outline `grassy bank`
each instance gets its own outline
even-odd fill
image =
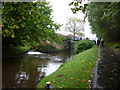
[[[51,82],[51,86],[53,86],[55,88],[85,88],[89,87],[89,80],[91,79],[92,69],[95,66],[97,58],[98,58],[98,51],[97,47],[94,47],[92,48],[81,53],[80,53],[72,58],[72,60],[70,60],[70,61],[66,63],[55,72],[47,77],[44,78],[37,86],[37,88],[41,88],[45,87],[45,83],[48,81]]]
[[[107,47],[108,45],[109,47],[114,49],[120,52],[120,47],[120,43],[106,43]],[[117,48],[118,46],[119,48]]]
[[[5,57],[13,56],[24,53],[25,52],[31,48],[28,46],[12,46],[8,48],[2,48],[2,56]]]
[[[13,53],[14,53],[18,54],[26,51],[29,50],[30,47],[28,46],[12,46],[14,47],[10,47],[10,51]]]

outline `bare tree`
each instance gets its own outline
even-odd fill
[[[84,36],[84,32],[83,34],[84,28],[84,22],[83,21],[79,19],[74,17],[69,17],[71,18],[68,18],[65,28],[65,30],[69,31],[69,32],[73,33],[73,38],[75,41],[75,37],[76,35],[80,36],[81,34],[81,37]]]

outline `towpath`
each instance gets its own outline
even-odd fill
[[[98,89],[98,90],[100,89],[113,88],[111,89],[115,88],[119,88],[120,86],[120,52],[116,51],[115,50],[105,46],[106,47],[99,47],[99,58],[97,62],[96,69],[95,67],[93,76],[92,85],[92,89],[95,90],[93,89]]]

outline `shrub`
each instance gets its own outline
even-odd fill
[[[61,50],[59,50],[55,47],[50,44],[47,43],[43,45],[40,45],[38,48],[39,51],[46,53],[50,53],[59,52]]]
[[[78,53],[86,50],[91,48],[94,44],[93,41],[89,40],[82,40],[77,42],[76,42],[74,46],[74,49],[75,53]]]

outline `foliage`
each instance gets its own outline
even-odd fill
[[[90,40],[81,40],[77,42],[76,42],[74,47],[74,51],[77,53],[84,51],[91,48],[94,44],[94,42]]]
[[[66,37],[58,33],[57,33],[55,37],[53,38],[55,42],[59,44],[63,44],[63,40],[66,40]]]
[[[49,6],[49,3],[45,2],[2,2],[2,21],[3,25],[2,30],[3,42],[4,42],[10,45],[10,44],[19,45],[26,45],[24,44],[28,43],[32,46],[39,44],[37,43],[43,41],[48,40],[52,42],[56,36],[55,30],[56,31],[60,26],[60,25],[55,23],[52,19],[51,13],[52,11],[51,6]]]
[[[120,40],[120,24],[119,26],[120,22],[120,2],[92,2],[87,4],[83,4],[85,6],[82,6],[82,5],[83,0],[74,0],[68,5],[73,5],[74,7],[75,8],[71,8],[72,12],[75,13],[80,10],[82,10],[82,12],[86,14],[86,18],[88,16],[89,21],[92,28],[92,32],[96,34],[98,38],[102,38],[107,41],[111,42],[115,41],[113,42],[119,42]]]
[[[25,52],[31,47],[26,46],[28,47],[22,46],[13,46],[11,47],[10,48],[10,52],[12,53],[16,53],[16,54]]]
[[[43,43],[45,44],[40,44],[42,45],[38,46],[38,49],[40,52],[49,53],[59,52],[60,50],[56,48],[56,47],[51,44],[47,43]]]
[[[86,10],[86,9],[88,5],[89,4],[86,4],[82,5],[83,0],[73,0],[69,5],[69,6],[73,5],[74,7],[75,8],[71,8],[72,12],[75,14],[79,11],[81,10],[84,14]]]
[[[63,45],[63,40],[67,39],[63,36],[59,34],[54,35],[56,36],[54,39],[55,42],[45,41],[41,42],[37,47],[38,50],[42,52],[48,52],[46,53],[54,52],[58,52],[63,51],[58,49],[57,49],[54,44],[61,45]],[[58,43],[55,43],[56,42]]]
[[[75,55],[69,62],[67,62],[55,72],[48,76],[42,79],[42,80],[37,86],[37,88],[44,88],[46,86],[46,82],[48,82],[48,81],[52,83],[50,85],[54,87],[55,88],[88,88],[89,86],[89,81],[91,81],[92,68],[95,66],[96,61],[98,57],[98,52],[97,47],[95,47],[93,48],[88,50],[78,54],[79,55]]]
[[[107,41],[115,41],[119,42],[120,40],[120,16],[119,12],[120,14],[120,2],[105,2],[107,3],[103,2],[105,3],[100,2],[102,3],[96,2],[91,2],[89,5],[88,10],[87,8],[88,12],[87,14],[92,30],[92,32],[96,34],[98,38],[102,38]]]
[[[11,57],[15,57],[20,55],[28,51],[31,47],[27,46],[15,46],[7,47],[7,48],[3,46],[2,49],[2,57],[4,58]]]
[[[83,37],[81,36],[83,36],[85,35],[81,32],[84,31],[84,22],[83,21],[79,19],[74,17],[69,17],[71,18],[68,18],[65,28],[65,30],[69,31],[69,32],[73,33],[74,40],[76,35]]]

